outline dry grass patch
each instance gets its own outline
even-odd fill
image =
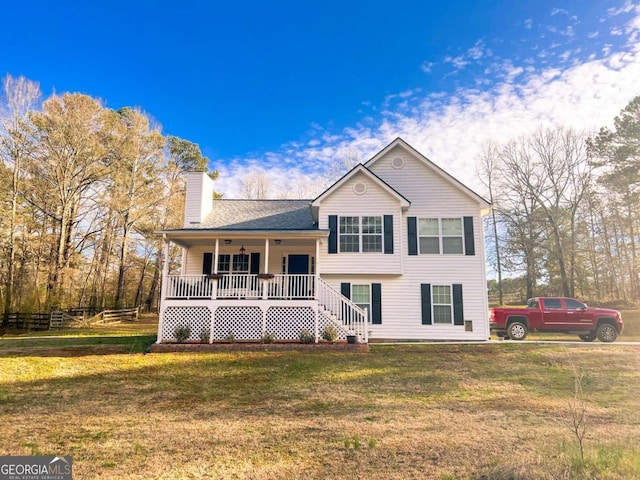
[[[593,478],[605,472],[610,479],[640,477],[640,452],[632,446],[640,444],[640,390],[640,348],[617,346],[566,349],[555,345],[496,345],[374,346],[368,355],[339,352],[267,352],[87,355],[79,357],[20,356],[0,358],[0,444],[7,455],[72,454],[77,478],[218,478],[222,479],[359,478],[405,479],[410,478]],[[567,424],[567,406],[573,392],[573,365],[585,372],[584,388],[590,423],[585,442],[588,460],[576,462],[573,439]]]

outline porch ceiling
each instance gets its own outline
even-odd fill
[[[323,240],[329,236],[329,230],[272,231],[236,231],[214,230],[199,230],[182,229],[157,232],[162,235],[166,240],[185,248],[190,248],[196,246],[209,246],[215,243],[216,239],[219,239],[221,247],[225,245],[225,240],[230,242],[234,245],[244,244],[246,246],[250,246],[254,245],[259,246],[264,245],[265,239],[269,239],[271,247],[275,245],[276,240],[280,241],[282,245],[287,245],[314,244],[317,239]]]

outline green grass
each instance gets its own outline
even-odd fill
[[[87,331],[76,346],[81,355],[69,355],[55,346],[48,354],[42,343],[19,349],[19,355],[0,355],[0,444],[4,455],[52,454],[73,455],[76,478],[164,478],[271,479],[432,478],[469,479],[640,478],[640,347],[593,344],[590,348],[526,344],[372,346],[371,353],[323,352],[268,352],[135,354],[100,351],[106,346],[132,346],[131,338],[149,338],[149,331],[131,335],[116,328],[97,338]],[[573,394],[575,368],[584,373],[583,386],[588,408],[588,431],[585,440],[586,458],[580,458],[570,429],[568,403]],[[38,335],[0,341],[52,341],[74,340],[63,336],[55,340]],[[100,338],[113,344],[95,343]]]
[[[69,355],[100,352],[107,353],[133,353],[144,352],[148,346],[156,341],[157,325],[157,317],[147,317],[140,321],[115,324],[90,328],[69,328],[60,330],[38,331],[27,332],[15,331],[0,337],[0,356],[5,356],[43,354]]]

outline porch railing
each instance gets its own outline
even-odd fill
[[[204,275],[195,275],[189,276],[173,275],[167,276],[166,298],[179,299],[215,298],[220,299],[260,298],[265,299],[311,299],[315,297],[315,275],[301,274],[281,274],[260,278],[261,276],[253,274],[224,274],[214,278]]]
[[[368,341],[368,314],[367,309],[363,309],[344,296],[321,278],[317,278],[317,284],[316,297],[319,303],[335,321],[344,326],[351,334],[358,335],[366,342]]]

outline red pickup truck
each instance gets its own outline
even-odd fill
[[[589,307],[583,303],[571,298],[557,297],[536,297],[528,300],[525,308],[491,308],[489,312],[491,331],[506,339],[523,340],[529,332],[542,332],[565,333],[578,335],[584,342],[590,342],[597,338],[603,342],[613,342],[622,331],[624,326],[620,312],[615,310]]]

